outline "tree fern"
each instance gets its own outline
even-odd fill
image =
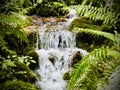
[[[118,20],[119,18],[118,17],[120,14],[115,12],[111,12],[106,10],[105,9],[100,7],[101,8],[90,6],[92,5],[77,5],[75,6],[76,5],[69,7],[76,10],[78,15],[81,16],[89,17],[90,18],[94,20],[103,20],[103,23],[106,24],[110,25],[115,26],[115,24],[118,23],[116,22],[120,20]]]
[[[118,43],[119,41],[118,40],[120,39],[118,39],[120,36],[119,34],[118,36],[116,31],[116,35],[110,33],[99,31],[94,30],[90,29],[78,28],[74,28],[73,30],[79,33],[85,33],[90,34],[94,36],[102,36],[113,41],[113,42]]]

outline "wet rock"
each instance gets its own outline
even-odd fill
[[[76,51],[78,52],[75,52],[71,55],[73,56],[71,64],[72,64],[72,66],[82,59],[82,53],[81,55],[80,51]]]
[[[49,59],[52,63],[54,66],[54,60],[56,60],[52,57],[49,57]]]

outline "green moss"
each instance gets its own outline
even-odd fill
[[[98,48],[104,45],[108,45],[112,46],[113,45],[110,40],[109,40],[104,37],[99,35],[97,36],[98,35],[93,35],[89,33],[82,32],[82,33],[77,32],[77,38],[76,36],[77,47],[82,48],[88,51],[92,51],[93,49]],[[99,20],[95,21],[90,19],[86,17],[81,16],[81,17],[76,18],[71,24],[70,26],[70,30],[73,30],[71,31],[75,30],[76,27],[85,29],[96,30],[105,32],[114,33],[111,26],[105,25],[102,24],[102,21]]]
[[[99,48],[106,45],[109,46],[113,46],[114,45],[113,41],[106,38],[107,37],[102,36],[95,34],[97,35],[91,35],[93,34],[83,32],[81,33],[78,32],[76,36],[76,46],[80,48],[82,48],[88,51],[91,51],[97,48]]]
[[[84,17],[80,17],[78,18],[77,18],[71,23],[70,28],[71,30],[76,27],[83,28],[87,28],[95,30],[100,30],[100,26],[101,22],[99,21],[94,21],[89,19],[89,18]],[[99,23],[98,24],[98,22],[99,22]]]
[[[69,80],[70,78],[70,74],[71,73],[67,72],[63,75],[63,80]]]
[[[8,81],[6,81],[6,82],[0,85],[0,89],[3,90],[36,90],[35,86],[27,82],[19,81],[21,80],[13,79],[15,80],[10,81],[12,80]]]

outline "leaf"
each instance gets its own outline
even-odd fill
[[[115,35],[110,33],[99,31],[94,30],[90,29],[78,28],[74,28],[73,30],[79,33],[84,33],[82,32],[96,36],[102,36],[113,41],[113,42],[117,43],[116,40],[116,39]]]
[[[76,10],[78,15],[87,17],[91,18],[91,19],[96,21],[97,20],[101,20],[105,23],[104,24],[112,25],[110,26],[115,26],[115,22],[118,22],[119,20],[118,16],[120,15],[118,12],[112,12],[108,11],[110,12],[106,11],[105,10],[105,9],[101,7],[100,8],[89,5],[83,5],[85,4],[81,5],[74,5],[74,7],[72,6],[68,7],[75,10]]]
[[[26,66],[29,66],[30,64],[30,62],[28,62],[27,61]]]
[[[30,60],[30,62],[35,63],[37,62],[34,60]]]
[[[5,63],[2,64],[2,69],[5,70],[7,70],[7,64]]]

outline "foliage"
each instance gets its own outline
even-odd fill
[[[103,87],[107,90],[111,90],[109,89],[113,90],[116,89],[114,90],[119,90],[120,88],[120,82],[119,84],[120,80],[120,65],[118,65],[115,69],[115,70],[110,77],[108,81],[108,83],[106,87]]]
[[[6,25],[14,27],[20,27],[21,26],[22,27],[27,25],[30,24],[29,20],[28,19],[25,15],[18,13],[11,12],[11,14],[7,14],[7,15],[0,13],[0,23],[5,26]]]
[[[33,76],[32,72],[28,66],[31,64],[29,63],[35,63],[34,59],[33,61],[31,57],[27,56],[19,57],[15,55],[11,55],[13,56],[8,56],[8,58],[6,59],[2,57],[0,57],[1,62],[0,63],[0,71],[1,69],[0,74],[1,78],[0,76],[0,81],[3,81],[1,83],[7,80],[11,80],[15,78],[20,79],[24,81],[26,81],[30,82],[30,81],[33,77]]]
[[[16,12],[20,12],[24,9],[23,8],[31,6],[32,4],[30,0],[6,0],[4,1],[0,1],[0,13],[1,13],[5,12],[3,13]]]
[[[98,43],[100,48],[101,43],[103,43],[103,41],[107,42],[107,44],[104,43],[103,45],[105,46],[109,46],[112,48],[103,48],[93,50],[74,66],[74,69],[71,71],[72,75],[70,76],[71,78],[68,84],[68,86],[69,90],[108,90],[119,89],[119,83],[118,83],[120,80],[118,74],[119,76],[119,70],[114,68],[119,67],[120,63],[120,49],[119,47],[120,43],[119,24],[118,24],[120,20],[119,17],[120,15],[117,9],[113,8],[115,4],[115,1],[117,2],[118,0],[110,0],[106,1],[96,0],[88,1],[90,0],[83,0],[81,4],[83,5],[76,5],[70,6],[70,8],[75,9],[80,17],[81,18],[78,18],[74,21],[72,23],[70,29],[76,32],[77,34],[77,43],[81,45],[81,43],[84,43],[83,47],[84,46],[86,46],[90,48],[96,48],[94,47],[96,40]],[[114,3],[112,6],[109,2],[109,1],[113,1]],[[91,44],[90,46],[91,41],[92,40],[93,45]],[[87,42],[90,45],[86,45]],[[110,6],[106,6],[109,4],[110,4]],[[116,47],[114,48],[110,46],[112,46]],[[109,40],[110,42],[110,43],[108,42]],[[112,44],[111,42],[112,40]]]
[[[119,17],[119,13],[115,12],[111,12],[106,10],[105,9],[100,7],[101,8],[94,7],[90,5],[73,5],[75,6],[71,6],[69,7],[76,10],[78,15],[88,17],[93,20],[102,20],[103,22],[103,24],[112,25],[110,26],[115,26],[115,25],[119,20],[118,15]]]
[[[25,81],[33,82],[35,79],[29,67],[32,61],[33,63],[35,62],[32,58],[28,56],[22,57],[21,58],[17,56],[16,57],[16,52],[17,50],[20,51],[19,48],[20,50],[20,43],[24,42],[27,43],[28,43],[28,39],[24,31],[23,30],[23,25],[24,27],[26,23],[23,23],[28,19],[23,18],[19,16],[19,19],[18,16],[14,17],[14,15],[3,15],[2,13],[1,17],[0,24],[1,31],[0,29],[0,51],[1,49],[0,54],[0,77],[1,75],[0,80],[2,84],[5,80],[7,83],[7,80],[11,80],[15,78]],[[18,42],[19,40],[21,41],[22,39],[22,42]],[[4,87],[6,88],[11,87],[7,86],[9,87]],[[12,84],[11,82],[10,84]]]
[[[36,90],[35,86],[34,86],[31,84],[27,82],[19,81],[21,80],[13,79],[15,80],[10,81],[12,80],[9,81],[9,80],[4,83],[0,85],[0,89],[3,90]]]
[[[76,27],[81,28],[87,28],[85,29],[89,28],[88,29],[98,30],[106,32],[114,33],[114,29],[115,31],[114,27],[109,25],[103,25],[103,21],[101,20],[92,20],[88,17],[81,16],[76,18],[72,21],[72,22],[70,26],[70,30],[72,30]],[[119,23],[118,25],[119,22],[116,23],[117,30],[116,31],[120,32],[119,31]]]
[[[92,1],[88,0],[83,0],[82,3],[82,5],[89,5],[97,7],[104,7],[107,2],[106,0],[90,0]]]
[[[102,36],[110,40],[111,40],[117,44],[118,40],[117,42],[118,38],[119,37],[117,37],[113,34],[105,32],[93,30],[91,29],[78,28],[74,28],[74,32],[75,31],[80,34],[80,33],[84,33],[82,32],[89,34],[90,34],[96,37],[97,36]]]
[[[70,26],[70,30],[71,30],[76,27],[83,28],[87,28],[96,30],[100,30],[100,29],[102,26],[101,27],[102,21],[98,21],[100,20],[96,21],[92,20],[89,18],[81,16],[82,17],[79,17],[73,20]]]
[[[120,61],[118,60],[120,53],[117,51],[113,49],[109,48],[99,48],[101,49],[97,49],[91,52],[83,58],[80,62],[76,64],[74,70],[72,72],[73,74],[69,82],[68,86],[70,90],[88,90],[88,88],[92,90],[101,90],[96,88],[98,88],[99,87],[100,89],[99,84],[100,84],[99,81],[104,80],[105,84],[106,82],[107,84],[108,76],[109,78],[111,73],[118,64],[119,66]],[[109,63],[108,61],[109,59]]]
[[[34,47],[28,47],[23,50],[23,55],[33,57],[33,58],[36,62],[37,63],[32,63],[29,65],[30,69],[34,70],[37,66],[38,68],[38,54],[36,52]]]
[[[1,27],[0,34],[0,43],[1,41],[0,50],[1,50],[0,55],[6,56],[10,54],[11,51],[9,50],[16,50],[16,51],[20,49],[21,48],[20,44],[24,42],[24,44],[26,44],[27,46],[28,40],[27,36],[23,30],[23,26],[25,26],[29,24],[29,21],[25,16],[17,14],[18,13],[13,13],[9,15],[1,14],[0,15],[0,29]]]
[[[119,45],[119,39],[120,35],[116,32],[114,32],[114,34],[108,32],[104,32],[102,31],[89,29],[83,28],[77,28],[77,27],[72,30],[77,33],[76,36],[76,46],[80,48],[82,48],[88,51],[91,51],[95,49],[96,48],[100,48],[102,46],[110,46],[110,47],[114,45],[118,45],[117,44]]]
[[[120,4],[119,0],[108,0],[108,2],[106,4],[105,8],[109,11],[118,12],[119,13],[120,12],[120,8],[119,4]]]
[[[66,5],[58,2],[49,2],[45,3],[42,3],[37,5],[35,9],[37,15],[48,17],[46,16],[55,16],[64,15],[67,11],[68,13],[68,10],[66,11],[67,10],[63,8],[67,6]]]

